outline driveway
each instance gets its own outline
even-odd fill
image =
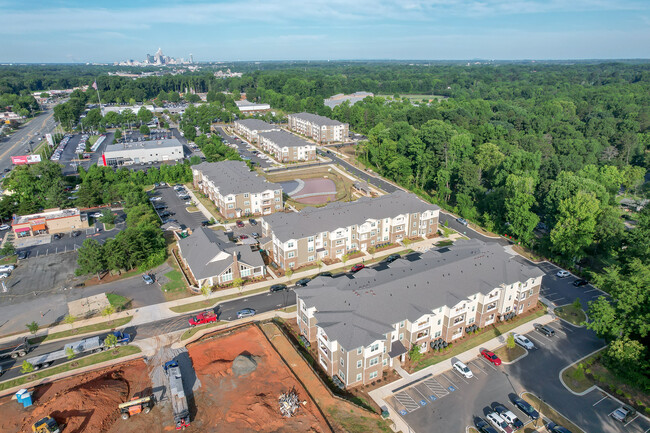
[[[148,193],[151,197],[158,196],[162,199],[151,203],[154,205],[161,204],[167,205],[167,208],[163,210],[157,210],[159,215],[165,211],[171,212],[175,215],[170,216],[170,218],[174,219],[180,224],[192,229],[201,226],[201,222],[207,220],[201,211],[193,212],[188,212],[185,204],[186,200],[181,200],[174,189],[168,185],[163,187],[158,187]]]

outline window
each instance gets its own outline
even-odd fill
[[[344,240],[342,239],[340,239],[336,241],[336,244],[337,246],[343,244]]]
[[[249,197],[249,193],[244,193],[244,198],[248,198]]]
[[[363,361],[359,360],[357,362],[357,368],[362,368],[362,362]]]
[[[314,251],[314,247],[313,246],[309,246],[308,248],[308,252],[312,252]]]
[[[371,346],[371,353],[374,352],[378,351],[379,349],[379,344],[377,343]]]
[[[506,313],[510,311],[511,309],[511,307],[509,306],[507,307],[506,307],[505,311]]]
[[[249,202],[248,200],[244,202],[245,207],[246,206],[250,205],[250,200]]]
[[[379,360],[379,357],[377,356],[369,360],[369,366],[371,367],[378,364]]]
[[[233,209],[234,208],[234,204],[231,203],[227,205],[228,210],[229,209]]]
[[[340,350],[343,355],[345,353],[345,349],[342,347],[341,346]]]
[[[309,236],[311,237],[308,237],[308,242],[312,242],[314,241],[314,237],[313,236]]]
[[[359,356],[362,352],[363,350],[363,347],[359,347],[358,349],[357,347],[357,353]]]
[[[399,335],[399,340],[403,340],[404,339],[404,335],[405,334],[401,333]]]
[[[302,315],[301,313],[301,318],[304,323],[307,324],[308,324],[308,321],[307,316],[303,313]]]
[[[474,323],[475,319],[473,316],[472,319],[471,317],[468,321],[468,324],[470,324]]]
[[[315,258],[314,255],[310,255],[309,257],[308,255],[308,260],[309,262],[314,261]]]
[[[340,364],[343,368],[344,364],[344,358],[341,357],[340,360]]]
[[[387,359],[383,359],[382,364],[384,366],[386,366],[388,363],[388,359],[386,358]]]
[[[288,252],[287,256],[288,258],[292,258],[295,257],[295,252],[293,251],[289,251],[291,252]]]
[[[527,292],[524,292],[520,294],[520,300],[522,300],[526,299],[527,294],[525,293]]]
[[[434,338],[437,338],[441,336],[441,331],[438,331],[434,334]]]
[[[345,375],[340,369],[339,372],[339,377],[343,380],[341,381],[345,381]]]
[[[362,374],[360,373],[358,373],[356,377],[356,380],[357,382],[362,380]]]
[[[374,379],[378,376],[378,372],[376,371],[374,371],[370,373],[369,377],[370,379]]]
[[[282,200],[278,197],[276,197],[275,200],[276,202],[280,202]]]
[[[441,319],[438,319],[437,325],[441,325]]]
[[[287,248],[292,248],[294,247],[294,243],[293,242],[289,242],[288,244],[287,242]]]
[[[293,268],[295,266],[295,262],[290,262],[289,265],[290,268]]]
[[[401,321],[399,326],[400,328],[404,328],[405,324],[405,321]]]
[[[533,294],[533,289],[531,288],[529,292],[529,296],[532,296]]]
[[[351,238],[354,239],[352,240],[356,239],[356,235],[354,234],[353,233]]]

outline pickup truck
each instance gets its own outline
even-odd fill
[[[203,324],[207,323],[216,322],[218,319],[217,315],[212,311],[207,311],[199,314],[193,317],[188,320],[190,326],[194,326]]]

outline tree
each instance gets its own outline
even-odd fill
[[[15,247],[11,241],[7,240],[4,244],[0,250],[0,254],[7,256],[13,255],[17,252],[16,251]]]
[[[101,313],[103,317],[108,317],[110,321],[110,316],[115,313],[115,307],[111,306],[113,305],[108,305],[103,309]]]
[[[78,267],[75,273],[79,275],[91,274],[96,273],[99,280],[99,273],[106,269],[106,258],[103,251],[103,247],[96,239],[85,239],[81,248],[77,249],[78,253],[77,263]]]
[[[533,238],[533,230],[539,222],[539,218],[531,209],[535,202],[534,194],[535,182],[532,177],[522,176],[512,174],[507,177],[506,181],[505,218],[510,224],[507,229],[511,234],[527,243]]]
[[[105,224],[114,224],[115,220],[115,216],[110,209],[106,209],[102,210],[102,215],[99,219],[99,221]]]
[[[582,305],[579,297],[577,298],[576,298],[572,304],[573,308],[577,309],[578,310],[582,310]]]
[[[319,259],[315,262],[318,268],[320,274],[320,271],[324,264],[321,259]]]
[[[64,318],[63,320],[65,324],[70,325],[72,330],[74,324],[76,320],[76,317],[70,314],[67,314]]]
[[[568,258],[577,259],[584,257],[584,249],[592,243],[595,232],[597,219],[599,212],[599,203],[594,194],[580,191],[574,196],[561,201],[559,208],[559,217],[556,225],[551,231],[550,235],[552,244],[552,249]]]
[[[201,287],[201,292],[206,299],[209,297],[212,292],[212,288],[210,286],[206,285],[205,285]]]
[[[34,366],[26,360],[24,360],[21,366],[21,373],[26,374],[26,373],[30,373],[34,371]]]
[[[31,334],[36,334],[39,328],[39,324],[35,321],[30,322],[32,323],[26,324],[26,326]]]
[[[76,354],[74,351],[75,350],[71,347],[67,347],[65,350],[66,355],[68,360],[71,360],[75,358]]]
[[[142,135],[149,135],[150,133],[150,127],[145,124],[144,124],[140,126],[139,131]]]
[[[514,336],[511,332],[507,337],[506,344],[507,349],[512,350],[515,348],[515,341]]]
[[[241,278],[235,278],[232,283],[234,287],[238,288],[240,293],[242,292],[244,284],[245,284],[245,280]]]
[[[288,280],[289,284],[290,283],[292,275],[294,274],[294,272],[292,268],[290,268],[285,271],[285,275],[287,276]]]
[[[414,344],[410,350],[409,353],[409,358],[413,363],[417,363],[421,358],[422,357],[421,350],[419,344]]]
[[[141,123],[146,124],[152,121],[154,117],[153,113],[143,106],[144,107],[141,107],[137,114],[137,118]]]
[[[116,129],[114,135],[114,140],[115,142],[119,141],[122,137],[123,134],[122,133],[121,129]]]
[[[109,333],[104,340],[104,346],[108,348],[112,348],[116,346],[117,346],[118,340],[116,336],[113,333]]]

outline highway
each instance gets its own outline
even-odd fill
[[[54,130],[56,124],[53,118],[53,110],[48,108],[43,112],[39,114],[15,132],[7,139],[0,140],[0,172],[12,167],[11,156],[25,155],[30,153],[39,143],[38,137],[43,137],[45,134],[50,133]]]

